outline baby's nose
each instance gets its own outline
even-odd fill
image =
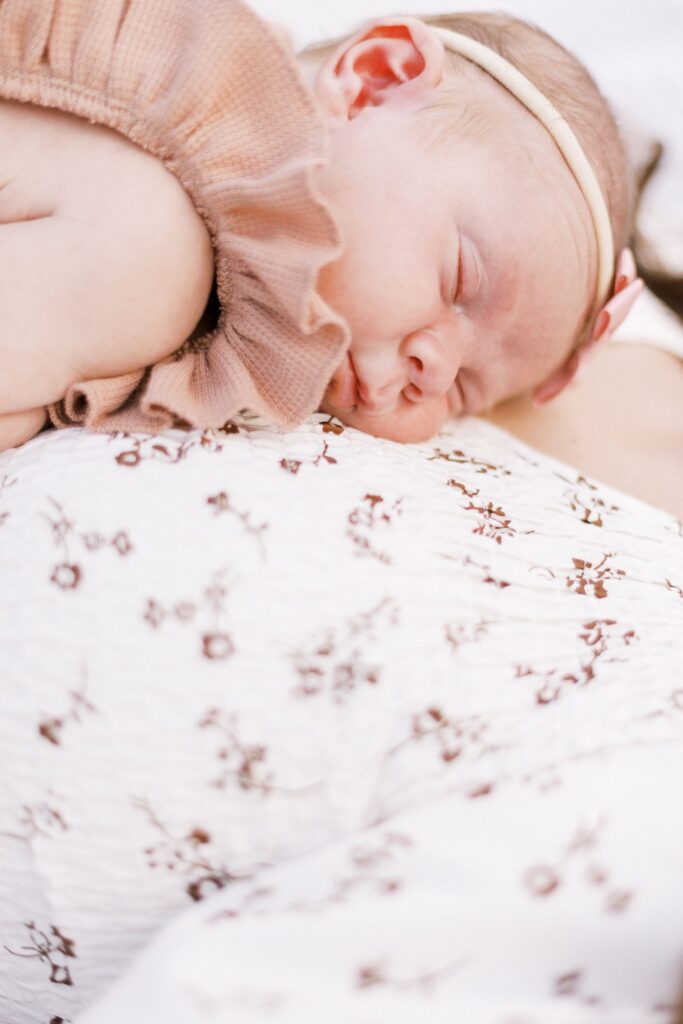
[[[458,369],[458,361],[454,354],[440,337],[430,331],[421,331],[407,337],[402,346],[402,353],[407,360],[408,366],[407,374],[410,386],[407,395],[415,402],[424,401],[443,396],[452,384]]]
[[[408,382],[405,361],[399,357],[398,351],[394,346],[366,351],[354,351],[351,361],[355,375],[355,383],[358,398],[368,410],[380,412],[388,409],[396,403],[402,390]]]

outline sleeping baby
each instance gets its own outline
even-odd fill
[[[632,201],[629,169],[613,115],[584,66],[534,25],[500,14],[384,18],[367,24],[349,38],[294,54],[282,31],[258,18],[241,0],[108,0],[2,0],[0,12],[0,450],[27,440],[45,425],[157,432],[171,426],[219,427],[244,408],[291,428],[319,408],[362,430],[399,441],[426,440],[452,415],[481,412],[518,393],[532,392],[537,403],[551,399],[571,381],[595,345],[621,322],[642,287],[629,249]]]

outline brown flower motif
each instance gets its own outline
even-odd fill
[[[202,650],[203,656],[211,660],[218,660],[227,658],[234,653],[235,649],[233,642],[227,634],[223,633],[213,633],[211,634],[205,634],[202,639]]]
[[[542,865],[538,865],[528,869],[525,875],[525,880],[526,884],[533,894],[537,896],[546,896],[551,894],[560,884],[560,880],[554,869],[548,866]]]
[[[111,545],[116,549],[119,555],[124,556],[130,553],[133,549],[129,539],[126,533],[121,531],[115,535],[111,541]]]
[[[103,539],[99,534],[92,532],[81,535],[83,542],[88,551],[93,551],[98,550],[102,545]]]
[[[118,465],[133,467],[140,463],[141,459],[140,451],[132,450],[122,452],[117,455],[115,460]]]
[[[196,610],[194,605],[188,602],[180,602],[174,607],[173,612],[178,621],[185,622],[191,621],[194,616]]]
[[[212,893],[223,888],[225,884],[225,880],[221,875],[215,874],[207,874],[192,882],[188,883],[185,890],[190,897],[195,902],[199,902]]]
[[[228,435],[239,434],[239,427],[232,421],[228,420],[219,428],[219,432]],[[208,443],[208,439],[204,433],[201,442],[203,447]]]
[[[81,577],[81,570],[77,564],[61,563],[55,567],[49,581],[54,583],[62,589],[75,589],[79,584]]]
[[[154,628],[160,627],[165,617],[165,612],[159,603],[153,599],[148,599],[146,611],[143,616],[144,620],[148,622],[148,624]]]
[[[580,985],[581,971],[572,971],[557,978],[555,982],[555,990],[556,994],[561,996],[574,995],[578,992]]]
[[[201,828],[194,828],[187,838],[193,843],[199,845],[210,843],[210,836],[208,832]]]

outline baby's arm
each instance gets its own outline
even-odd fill
[[[100,203],[68,194],[53,212],[31,219],[26,216],[8,222],[6,208],[0,222],[0,450],[24,442],[41,428],[45,420],[45,405],[59,400],[70,386],[79,381],[122,374],[156,362],[176,350],[191,333],[206,304],[213,276],[213,257],[208,233],[186,193],[160,162],[128,144],[105,179],[99,176],[91,186]]]

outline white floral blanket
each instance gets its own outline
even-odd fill
[[[473,418],[451,425],[430,444],[405,446],[368,437],[319,416],[288,435],[246,417],[222,432],[106,437],[71,431],[45,434],[0,458],[0,1015],[1,1024],[140,1024],[150,1022],[317,1024],[667,1024],[683,967],[683,527],[673,517],[592,481]]]

